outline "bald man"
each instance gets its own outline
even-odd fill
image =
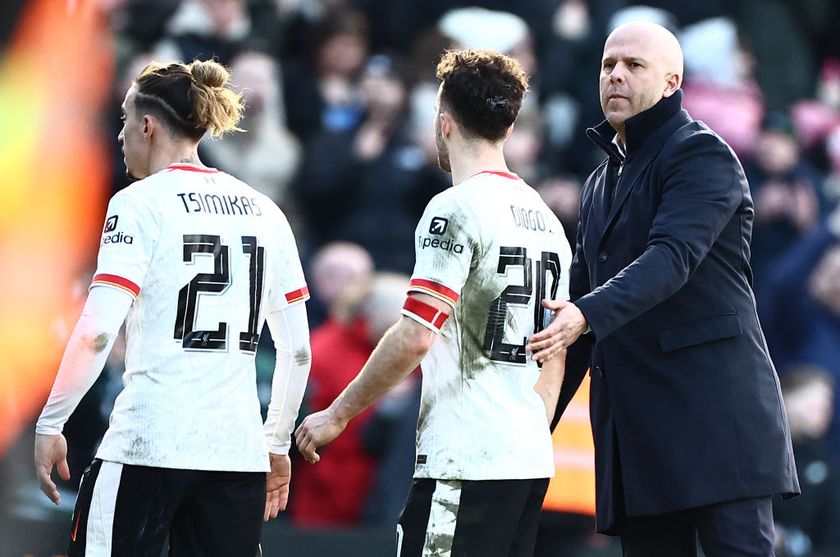
[[[537,361],[568,347],[566,376],[555,424],[588,368],[591,376],[591,414],[596,451],[597,530],[621,536],[625,557],[696,557],[698,538],[707,557],[773,555],[772,495],[796,495],[799,490],[779,385],[756,314],[749,261],[754,204],[740,163],[728,145],[704,124],[694,120],[681,108],[682,56],[678,40],[662,26],[634,22],[615,29],[606,41],[600,69],[600,100],[606,120],[586,133],[608,156],[590,176],[583,189],[575,254],[570,273],[570,302],[544,303],[557,313],[552,324],[528,343]]]

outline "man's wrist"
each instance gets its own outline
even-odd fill
[[[346,404],[342,404],[343,401],[342,397],[338,397],[327,409],[331,419],[336,422],[342,425],[346,425],[354,415],[350,413],[346,408]]]

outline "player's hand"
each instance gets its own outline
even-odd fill
[[[35,471],[41,490],[56,505],[60,504],[61,500],[57,487],[51,477],[53,467],[57,465],[57,470],[60,477],[66,481],[70,479],[70,473],[67,461],[67,443],[63,434],[53,435],[44,435],[36,434],[34,455]]]
[[[266,501],[264,515],[264,522],[277,517],[279,512],[285,510],[288,500],[291,475],[291,462],[289,456],[269,453],[270,465],[271,470],[267,473],[266,492]]]
[[[315,450],[325,445],[339,436],[346,427],[347,422],[339,419],[334,416],[330,408],[307,416],[295,432],[296,443],[299,450],[306,461],[310,463],[317,463],[321,459]]]
[[[542,362],[546,361],[570,346],[586,331],[588,326],[586,319],[580,310],[573,303],[566,301],[543,300],[543,307],[555,311],[555,317],[550,325],[530,338],[526,348],[533,352],[533,359]]]

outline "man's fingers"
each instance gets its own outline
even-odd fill
[[[270,518],[271,504],[271,495],[269,492],[267,495],[264,511],[264,516],[263,518],[264,522],[268,522],[269,518]]]
[[[319,459],[319,458],[316,452],[316,445],[309,435],[305,435],[300,439],[298,441],[298,447],[299,451],[306,461],[310,463],[316,463]]]
[[[544,308],[552,310],[560,310],[567,306],[570,302],[562,300],[557,300],[543,299],[542,304]]]
[[[554,324],[552,324],[547,327],[541,331],[537,332],[529,339],[529,343],[533,344],[537,342],[542,342],[549,338],[556,333]]]
[[[70,480],[70,472],[68,463],[66,457],[57,463],[57,470],[59,475],[63,480],[68,481]]]
[[[285,510],[287,505],[289,494],[289,486],[287,482],[279,491],[277,501],[277,512]]]
[[[562,341],[563,337],[562,331],[557,331],[542,339],[537,339],[536,335],[531,339],[526,348],[535,353],[550,347]]]
[[[60,504],[61,499],[55,484],[50,477],[50,471],[43,467],[39,467],[38,472],[38,479],[41,491],[56,505]]]
[[[558,344],[550,347],[544,350],[537,352],[532,357],[539,362],[544,362],[549,360],[565,349],[563,346]]]

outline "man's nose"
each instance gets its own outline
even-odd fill
[[[609,76],[611,82],[616,83],[623,83],[624,79],[623,70],[617,64],[611,71]]]

